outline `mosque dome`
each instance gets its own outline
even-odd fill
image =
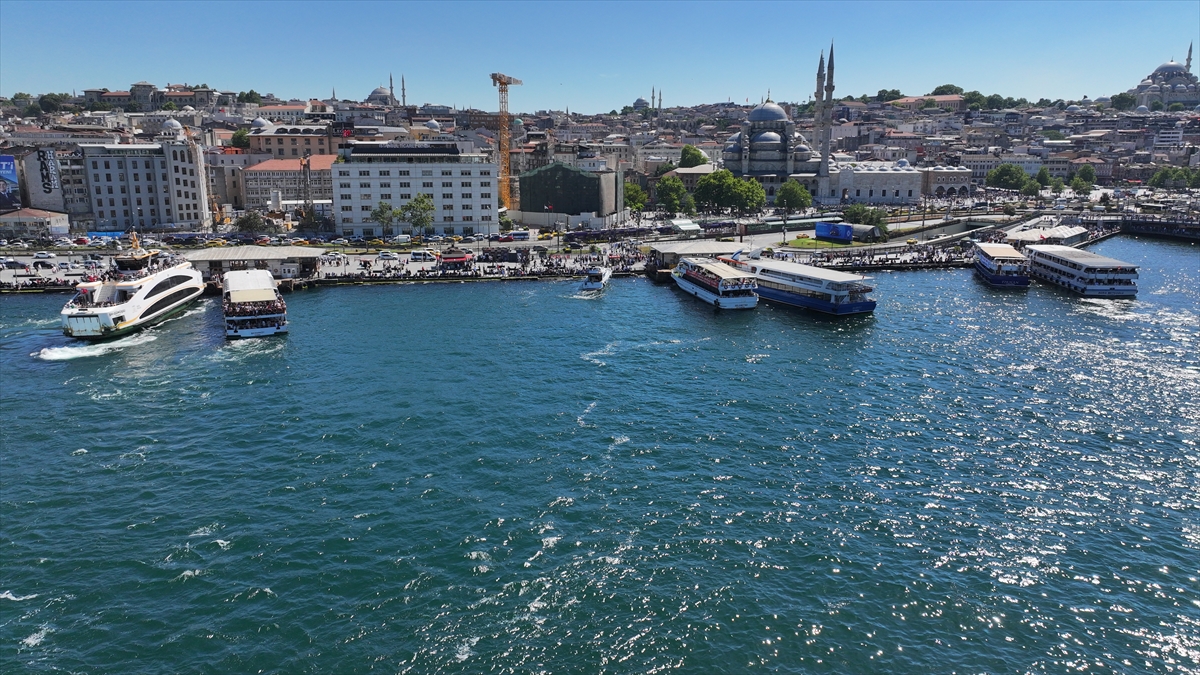
[[[252,121],[251,126],[253,128],[265,128],[271,126],[270,122],[262,117],[257,117]]]
[[[1072,104],[1074,105],[1069,105],[1066,109],[1067,112],[1079,112],[1083,109],[1078,105],[1076,105]]]
[[[182,108],[182,111],[187,112],[194,112],[195,108],[189,105]]]
[[[182,124],[174,119],[168,119],[163,123],[162,128],[165,131],[178,131],[182,129]]]
[[[1200,113],[1200,105],[1198,105],[1194,108],[1194,112],[1196,112]]]
[[[381,86],[375,89],[371,92],[371,96],[389,96],[390,94],[388,89]]]
[[[1177,84],[1174,88],[1175,92],[1184,93],[1187,91],[1187,86],[1183,84]]]
[[[648,107],[649,103],[644,98],[640,97],[634,101],[634,107]]]
[[[1150,112],[1148,106],[1142,105],[1136,108],[1134,112],[1144,114]]]
[[[1168,76],[1172,75],[1185,74],[1186,70],[1184,66],[1172,60],[1164,63],[1154,70],[1154,74]]]
[[[804,153],[811,153],[812,151],[810,147],[804,144],[801,144],[794,147],[794,152],[799,154]]]
[[[736,144],[740,143],[742,136],[741,132],[737,132],[730,137],[727,142],[731,144]]]
[[[909,164],[908,160],[901,158],[896,163],[896,167],[901,168],[908,168]]]
[[[1111,98],[1107,96],[1102,96],[1095,99],[1095,103],[1107,104],[1111,103]]]
[[[755,108],[748,114],[748,120],[753,122],[788,121],[787,113],[777,104],[768,100]]]
[[[436,120],[432,119],[427,121],[424,126],[429,129],[437,131],[440,131],[441,127],[439,123]]]
[[[1151,93],[1158,93],[1161,91],[1161,87],[1156,84],[1154,84],[1149,87],[1148,87],[1147,91]]]
[[[766,143],[780,143],[782,139],[779,134],[769,131],[765,131],[754,135],[751,139],[751,144]]]
[[[523,126],[524,124],[523,120],[520,118],[514,118],[512,121],[512,125],[515,126]]]

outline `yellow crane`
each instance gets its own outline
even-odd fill
[[[499,113],[500,119],[497,149],[500,170],[499,187],[500,203],[506,208],[510,208],[510,173],[511,169],[510,146],[510,121],[508,107],[508,86],[513,85],[520,85],[524,83],[520,80],[500,73],[491,73],[492,83],[499,88]]]

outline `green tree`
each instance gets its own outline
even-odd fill
[[[737,180],[728,169],[723,169],[701,177],[697,182],[694,197],[701,210],[706,211],[713,211],[733,208],[736,201]]]
[[[763,187],[758,181],[751,179],[738,180],[735,196],[734,210],[743,215],[757,214],[766,206],[766,193]]]
[[[697,212],[696,209],[696,202],[691,194],[685,193],[681,205],[681,211],[688,216],[695,216]]]
[[[1036,182],[1042,187],[1046,187],[1050,184],[1051,180],[1048,170],[1044,165],[1039,170],[1035,177]]]
[[[684,168],[699,166],[708,163],[708,158],[705,154],[695,147],[689,144],[683,147],[679,167]]]
[[[1044,130],[1040,132],[1046,139],[1051,140],[1065,140],[1065,136],[1060,131],[1051,129],[1052,130]]]
[[[22,114],[23,117],[40,117],[43,113],[42,107],[35,103],[30,103],[25,109]]]
[[[264,233],[268,231],[267,223],[258,212],[251,211],[240,217],[234,223],[234,228],[237,232],[245,234],[253,234]]]
[[[886,216],[886,211],[882,209],[871,208],[862,204],[852,204],[843,209],[842,216],[847,222],[858,224],[862,224],[879,227],[884,224]]]
[[[897,89],[888,90],[880,89],[874,99],[879,102],[888,102],[902,98],[903,98],[903,94]]]
[[[246,103],[261,104],[261,96],[254,90],[252,89],[248,92],[240,92],[237,96],[237,101],[240,103]]]
[[[1057,195],[1061,194],[1064,191],[1065,187],[1064,181],[1060,177],[1056,177],[1052,179],[1050,187],[1052,192]]]
[[[944,84],[935,88],[929,95],[933,96],[946,95],[959,95],[964,94],[964,88],[951,84]]]
[[[1009,163],[1005,163],[988,172],[985,179],[986,185],[990,187],[996,187],[1004,189],[1019,190],[1024,184],[1027,176],[1023,169],[1017,165]]]
[[[778,190],[775,197],[775,206],[782,209],[784,214],[784,224],[786,228],[788,215],[794,211],[803,211],[812,206],[812,197],[805,187],[793,179],[785,182]]]
[[[1005,107],[1005,98],[997,94],[992,94],[986,98],[986,103],[984,104],[984,108],[990,110],[998,110]]]
[[[425,193],[418,193],[414,198],[400,208],[398,216],[401,221],[409,223],[413,234],[420,234],[432,226],[435,208],[432,197]]]
[[[929,109],[937,107],[937,103],[934,99],[930,98],[926,98],[922,104],[922,109]]]
[[[1111,97],[1111,106],[1117,110],[1132,110],[1136,104],[1136,97],[1131,94],[1122,92]]]
[[[1184,110],[1184,105],[1180,102],[1175,102],[1170,104],[1167,108],[1167,112],[1179,112]]]
[[[1094,185],[1096,181],[1096,173],[1094,167],[1089,164],[1085,164],[1077,171],[1077,177],[1083,180],[1089,186]]]
[[[138,112],[141,110],[141,106],[135,101],[130,101],[129,103],[123,104],[123,109],[127,112]]]
[[[232,146],[238,148],[249,148],[250,144],[249,133],[247,129],[239,129],[232,134],[231,142]]]
[[[1003,208],[1003,213],[1008,216],[1015,216],[1017,212],[1016,206],[1011,203],[1006,203]]]
[[[978,91],[972,91],[963,94],[964,100],[964,104],[969,107],[974,106],[979,106],[972,109],[978,110],[982,108],[986,102],[986,97],[984,96]]]
[[[1069,185],[1072,191],[1077,195],[1081,196],[1090,192],[1091,186],[1078,175],[1072,179]]]
[[[645,208],[648,198],[644,190],[637,184],[626,181],[624,184],[624,202],[627,207],[634,211],[641,211]]]
[[[43,112],[52,113],[59,112],[66,97],[60,94],[45,94],[38,98],[38,104]]]
[[[665,177],[658,181],[656,189],[658,203],[662,210],[672,214],[680,212],[684,203],[684,197],[688,194],[681,179],[675,175]]]
[[[677,168],[675,164],[669,161],[668,161],[658,167],[655,172],[656,177],[665,175],[667,173]]]
[[[1037,180],[1031,179],[1027,179],[1027,180],[1021,189],[1021,193],[1026,196],[1033,197],[1039,197],[1042,186]]]
[[[1164,104],[1160,101],[1157,100],[1152,102],[1149,108],[1152,111],[1160,111],[1164,109]]]
[[[12,97],[12,102],[17,103],[24,100],[24,105],[28,105],[28,101],[30,101],[34,98],[30,94],[23,92],[16,92]]]
[[[501,214],[498,219],[500,232],[508,232],[514,229],[514,223],[510,217],[506,214]]]
[[[161,110],[168,111],[173,111],[178,110],[178,105],[171,101],[168,101],[161,106]]]
[[[86,109],[90,111],[108,111],[112,109],[112,105],[109,103],[101,101],[94,101],[87,104]]]
[[[397,218],[401,216],[399,209],[393,208],[391,204],[384,201],[380,201],[375,209],[372,210],[369,217],[371,221],[377,223],[386,230],[392,227]]]

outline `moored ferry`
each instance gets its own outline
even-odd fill
[[[758,298],[756,294],[757,285],[754,275],[736,269],[724,263],[709,259],[682,258],[672,272],[672,277],[680,289],[720,309],[750,309],[756,306]]]
[[[875,289],[869,285],[870,277],[791,262],[769,259],[740,259],[737,253],[733,257],[719,259],[741,271],[753,274],[757,281],[757,294],[765,300],[789,306],[803,308],[834,315],[848,315],[874,312],[877,303],[867,295]]]
[[[1070,290],[1086,297],[1098,297],[1127,298],[1136,297],[1137,291],[1136,281],[1138,277],[1137,266],[1083,250],[1061,245],[1030,245],[1025,247],[1029,258],[1031,275],[1038,279]]]
[[[978,276],[990,286],[1005,288],[1027,288],[1030,283],[1028,268],[1030,263],[1025,256],[1010,245],[994,243],[976,243],[974,267]]]
[[[134,233],[130,251],[113,259],[114,267],[97,280],[84,282],[76,286],[77,294],[65,305],[60,314],[63,333],[70,337],[91,340],[101,340],[120,337],[168,318],[199,298],[204,289],[203,275],[189,263],[155,250],[142,249]]]
[[[227,338],[231,339],[266,336],[286,333],[288,329],[286,305],[278,290],[278,284],[269,270],[242,270],[226,272],[222,279],[222,304]]]

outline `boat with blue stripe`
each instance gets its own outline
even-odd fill
[[[740,251],[731,256],[719,260],[740,270],[754,275],[758,283],[757,294],[764,300],[783,305],[811,310],[836,316],[870,313],[876,309],[876,301],[867,295],[875,290],[869,283],[872,278],[861,275],[769,258],[756,258],[740,259]]]
[[[1025,256],[1010,245],[993,243],[977,243],[976,247],[974,267],[977,274],[988,285],[999,288],[1026,288],[1030,285],[1029,262]]]

